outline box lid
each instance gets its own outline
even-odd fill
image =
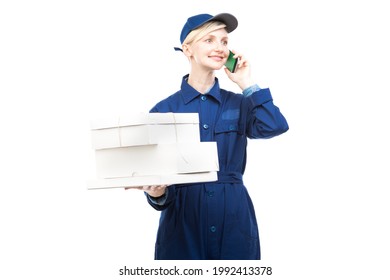
[[[92,130],[112,128],[113,127],[133,126],[137,125],[170,124],[181,124],[188,123],[195,124],[199,123],[199,117],[198,113],[143,113],[139,112],[141,113],[136,113],[110,118],[92,120],[90,123],[90,126]]]
[[[104,129],[108,128],[125,126],[130,125],[140,125],[148,123],[148,118],[147,113],[135,113],[128,115],[124,116],[120,116],[108,118],[97,119],[93,120],[90,122],[90,126],[92,130],[100,129]]]
[[[147,176],[127,177],[104,179],[98,179],[88,180],[87,187],[89,190],[100,189],[135,187],[141,186],[160,185],[184,184],[189,183],[213,182],[218,180],[218,172],[198,172],[200,173],[182,174],[171,174],[155,176]]]
[[[198,124],[199,122],[199,117],[198,113],[149,113],[148,116],[148,124]]]

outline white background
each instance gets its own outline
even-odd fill
[[[182,54],[172,50],[178,45],[181,28],[188,17],[200,13],[231,12],[239,19],[239,27],[230,35],[230,46],[246,55],[252,64],[253,76],[261,87],[270,87],[274,100],[288,120],[291,129],[285,134],[271,140],[254,140],[249,142],[245,182],[254,202],[260,228],[263,265],[272,265],[274,272],[273,279],[389,279],[389,186],[390,151],[388,96],[390,92],[389,11],[384,1],[248,1],[102,1],[14,1],[0,2],[0,168],[0,235],[0,279],[127,279],[118,275],[118,268],[162,265],[153,261],[154,245],[159,215],[146,202],[141,191],[110,190],[88,191],[85,183],[94,173],[94,160],[89,137],[89,121],[94,118],[149,110],[156,102],[178,90],[182,76],[188,72],[188,63]],[[238,92],[238,87],[226,79],[223,72],[219,72],[221,87]],[[212,265],[202,262],[188,262],[190,266]]]

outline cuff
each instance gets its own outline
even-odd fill
[[[262,89],[254,93],[248,98],[249,104],[249,109],[252,110],[252,109],[257,107],[260,106],[265,103],[273,100],[269,89],[267,87],[266,89]]]
[[[243,90],[243,94],[245,97],[249,97],[251,95],[255,92],[260,90],[260,87],[256,84],[253,85],[248,87]]]
[[[167,187],[164,194],[158,197],[153,197],[146,193],[144,194],[146,194],[149,201],[154,204],[157,205],[161,206],[165,204],[166,200],[167,200],[169,191]]]

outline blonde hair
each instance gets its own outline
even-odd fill
[[[216,30],[227,27],[224,23],[217,21],[212,21],[205,24],[198,28],[191,31],[187,36],[183,43],[183,44],[187,44],[189,45],[199,40],[207,34]]]

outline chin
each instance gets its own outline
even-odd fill
[[[211,67],[209,67],[213,70],[219,70],[223,68],[224,64],[220,65],[222,64],[218,65],[215,65]]]

